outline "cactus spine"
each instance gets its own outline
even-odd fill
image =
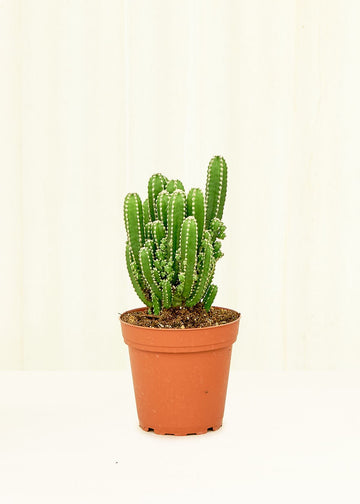
[[[149,178],[147,199],[142,203],[138,193],[130,193],[126,195],[124,203],[124,217],[127,236],[126,249],[126,262],[129,275],[135,291],[143,303],[155,314],[159,314],[161,310],[175,306],[193,306],[202,301],[205,309],[209,310],[217,292],[217,286],[212,284],[217,260],[223,255],[221,251],[221,241],[225,236],[225,226],[221,220],[225,201],[227,181],[227,168],[224,158],[217,156],[210,161],[208,168],[205,194],[198,188],[192,188],[186,196],[182,182],[175,179],[170,181],[159,172]]]

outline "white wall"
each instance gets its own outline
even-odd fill
[[[128,279],[124,259],[123,198],[128,191],[138,191],[144,198],[148,176],[157,171],[183,180],[187,188],[205,185],[207,163],[214,154],[223,154],[229,165],[229,187],[224,219],[228,227],[224,257],[218,264],[216,279],[220,289],[215,304],[232,307],[243,313],[238,341],[234,349],[233,367],[264,369],[338,369],[360,367],[360,240],[359,236],[360,184],[359,121],[360,113],[359,2],[347,0],[201,0],[125,0],[23,1],[0,0],[0,167],[0,241],[0,369],[116,369],[127,365],[127,349],[122,343],[117,313],[140,305]]]

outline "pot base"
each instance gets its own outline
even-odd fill
[[[141,429],[147,432],[154,432],[155,434],[162,435],[186,436],[193,435],[198,435],[205,434],[210,431],[215,431],[219,429],[222,425],[221,424],[205,429],[196,429],[196,432],[192,431],[191,432],[186,429],[177,429],[176,432],[169,432],[165,430],[150,428],[152,427],[147,427],[140,425],[139,425]]]

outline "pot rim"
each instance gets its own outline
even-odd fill
[[[136,311],[144,311],[148,309],[147,307],[136,308],[128,310],[120,314],[119,319],[121,323],[127,326],[132,327],[139,327],[143,330],[154,331],[175,331],[188,332],[206,330],[217,330],[221,327],[227,327],[237,323],[241,317],[241,313],[236,310],[230,308],[215,306],[211,306],[214,308],[218,308],[231,311],[238,313],[238,317],[234,320],[230,322],[224,324],[209,326],[202,327],[184,328],[185,329],[179,328],[167,328],[140,326],[136,324],[132,324],[124,321],[121,319],[122,315]]]

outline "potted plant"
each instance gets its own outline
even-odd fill
[[[124,312],[120,317],[124,342],[128,344],[139,423],[142,429],[160,434],[184,435],[205,433],[210,430],[216,430],[222,425],[232,346],[237,337],[240,315],[237,311],[212,306],[218,288],[212,283],[216,263],[222,256],[221,241],[225,236],[225,226],[222,221],[227,185],[227,165],[222,157],[216,156],[209,162],[205,194],[198,188],[191,188],[187,195],[180,180],[169,180],[159,172],[151,177],[148,184],[148,197],[143,203],[137,193],[126,194],[124,205],[124,216],[127,235],[126,250],[126,262],[129,275],[136,293],[145,307]]]

